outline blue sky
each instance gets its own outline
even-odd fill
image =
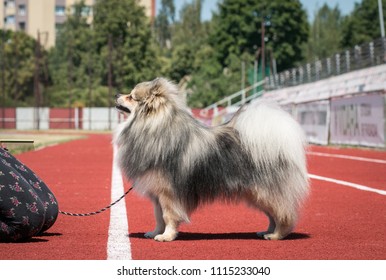
[[[315,11],[317,7],[321,7],[325,2],[331,7],[335,7],[337,4],[340,9],[342,14],[345,15],[349,14],[354,8],[355,2],[359,3],[362,0],[299,0],[305,8],[308,14],[310,20],[312,20]],[[202,14],[203,20],[207,20],[211,18],[212,12],[217,9],[218,0],[204,0],[203,15]],[[193,0],[175,0],[177,15],[176,13],[177,18],[179,17],[178,13],[183,5],[186,3],[189,3]],[[155,1],[159,3],[161,1]]]

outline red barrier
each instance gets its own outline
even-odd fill
[[[0,111],[0,128],[5,129],[15,129],[16,127],[16,108],[1,108]]]
[[[49,128],[52,129],[81,129],[83,128],[82,119],[83,115],[83,111],[82,108],[51,108],[49,112]]]

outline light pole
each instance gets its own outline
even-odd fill
[[[385,36],[385,31],[384,24],[383,13],[382,0],[378,0],[379,16],[380,21],[381,37],[384,38]]]
[[[5,82],[5,37],[5,25],[4,28],[0,31],[2,31],[1,44],[1,56],[2,56],[0,60],[1,60],[1,82],[2,100],[2,128],[6,129],[5,128],[5,105],[6,101]]]

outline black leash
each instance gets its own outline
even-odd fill
[[[65,215],[70,216],[83,217],[96,215],[101,213],[109,209],[116,204],[126,196],[134,187],[134,185],[128,189],[121,197],[114,202],[107,206],[99,210],[94,212],[84,213],[72,213],[59,210],[59,213]],[[0,139],[0,147],[8,151],[8,149],[4,147],[3,148],[3,143],[7,143],[5,142],[12,143],[34,143],[34,140],[23,140],[17,139],[19,140],[11,139]]]
[[[84,213],[72,213],[66,212],[59,210],[59,213],[65,215],[70,216],[83,217],[96,215],[103,212],[107,210],[116,204],[126,196],[134,187],[133,185],[132,187],[127,190],[121,197],[114,202],[107,206],[99,210],[94,212]]]

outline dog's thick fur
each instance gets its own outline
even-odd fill
[[[283,239],[294,229],[300,205],[308,193],[308,181],[305,154],[305,138],[299,125],[285,112],[275,105],[258,102],[241,109],[229,123],[217,127],[209,128],[194,119],[181,101],[177,86],[162,77],[152,81],[140,83],[128,95],[118,95],[116,99],[117,109],[129,117],[115,134],[115,141],[118,146],[118,161],[125,175],[136,182],[136,190],[150,198],[154,205],[156,228],[144,235],[149,238],[153,238],[158,241],[172,241],[177,237],[179,223],[189,220],[189,215],[200,205],[211,202],[217,198],[229,201],[245,201],[249,205],[263,211],[269,219],[269,226],[266,231],[257,233],[260,238],[269,239]]]

